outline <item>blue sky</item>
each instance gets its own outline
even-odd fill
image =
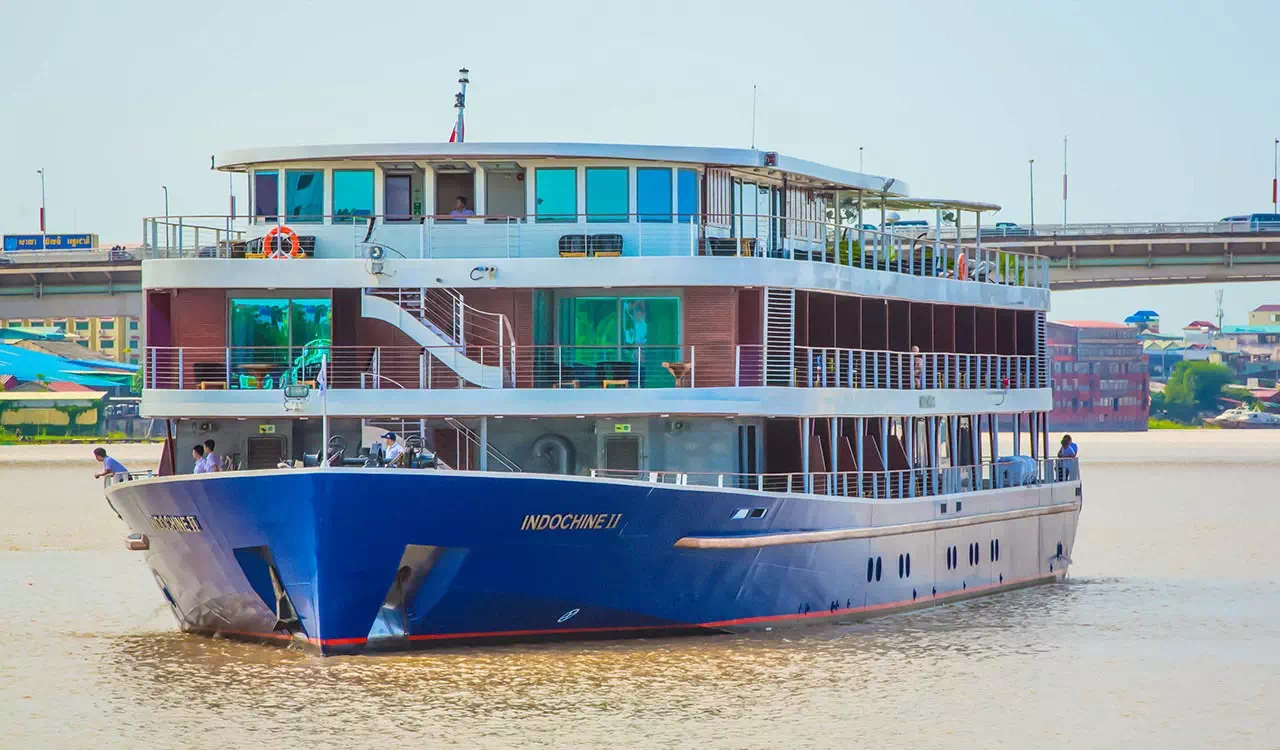
[[[1191,2],[814,2],[790,6],[764,2],[538,3],[266,3],[229,0],[208,6],[146,0],[112,3],[51,1],[0,4],[0,230],[11,233],[38,229],[39,168],[47,169],[50,231],[95,231],[106,241],[139,242],[142,216],[163,213],[162,185],[169,185],[172,213],[225,213],[227,177],[208,170],[209,155],[238,146],[447,139],[457,67],[470,67],[468,140],[554,140],[749,146],[752,84],[759,84],[758,146],[854,169],[863,145],[866,171],[904,178],[918,195],[947,195],[1001,203],[1000,220],[1027,222],[1027,160],[1035,157],[1037,221],[1060,221],[1061,138],[1070,136],[1071,221],[1205,220],[1269,208],[1273,139],[1280,135],[1280,96],[1273,95],[1275,31],[1280,25],[1280,3],[1242,1],[1227,8]],[[1058,293],[1053,317],[1117,319],[1139,307],[1157,309],[1168,324],[1213,314],[1213,285]],[[1279,284],[1225,285],[1228,322],[1262,302],[1280,302]]]

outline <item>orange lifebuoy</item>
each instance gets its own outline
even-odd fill
[[[956,262],[956,277],[960,280],[966,280],[968,275],[967,266],[967,258],[965,253],[962,252],[957,255]]]
[[[296,232],[286,225],[277,225],[267,232],[263,239],[263,252],[265,258],[299,258],[305,255],[300,246],[299,238]],[[275,239],[279,236],[284,236],[290,240],[290,249],[288,253],[274,249]]]

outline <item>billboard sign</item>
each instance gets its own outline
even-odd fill
[[[96,234],[33,234],[29,235],[3,235],[3,251],[8,252],[13,252],[39,250],[65,250],[90,249],[98,246],[98,238]]]

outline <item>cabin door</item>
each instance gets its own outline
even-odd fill
[[[634,472],[646,470],[648,458],[645,441],[647,426],[643,421],[601,420],[597,422],[597,437],[598,447],[597,466],[608,471]]]

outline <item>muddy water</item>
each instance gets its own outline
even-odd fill
[[[0,747],[439,747],[874,747],[1039,748],[1068,747],[1280,747],[1280,433],[1193,432],[1078,436],[1087,488],[1070,581],[853,626],[742,636],[455,650],[400,657],[328,658],[179,634],[139,555],[123,550],[124,527],[105,506],[88,449],[73,447],[0,447]],[[127,466],[153,466],[159,452],[152,446],[120,446],[115,452]]]

